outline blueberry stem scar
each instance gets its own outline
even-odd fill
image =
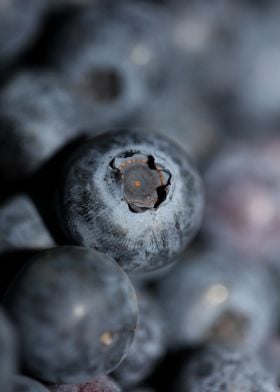
[[[135,213],[144,212],[149,209],[157,209],[167,197],[169,187],[171,179],[171,173],[160,165],[155,162],[155,158],[151,155],[146,156],[138,152],[133,153],[125,153],[115,158],[111,161],[110,166],[113,169],[114,173],[122,188],[123,197],[126,201],[130,210]]]

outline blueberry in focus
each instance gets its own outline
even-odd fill
[[[11,379],[12,375],[16,370],[16,349],[14,332],[10,324],[1,309],[0,316],[0,390],[4,392],[13,392]]]
[[[76,384],[90,381],[98,376],[112,371],[126,355],[132,340],[137,321],[137,303],[135,293],[127,277],[115,262],[108,257],[91,249],[75,247],[60,247],[39,252],[31,259],[29,264],[11,287],[6,297],[6,307],[15,325],[19,340],[19,346],[24,368],[35,378],[54,383],[71,383]]]
[[[199,229],[203,211],[203,191],[200,177],[183,150],[164,137],[157,134],[150,134],[133,131],[113,131],[86,141],[66,164],[59,188],[57,208],[60,226],[69,242],[76,244],[95,248],[112,256],[128,272],[147,272],[166,266],[174,261],[174,257],[184,250]]]
[[[52,385],[48,386],[51,392],[122,392],[120,388],[113,379],[107,376],[103,376],[97,378],[91,382],[89,383],[77,385],[71,385],[67,384],[63,385]]]
[[[176,391],[185,392],[200,392],[204,391],[211,392],[230,392],[234,391],[243,392],[276,392],[278,389],[273,379],[262,367],[257,357],[253,357],[241,351],[229,350],[221,346],[205,346],[201,351],[188,361],[183,368],[179,377]]]
[[[34,173],[40,166],[68,142],[78,136],[81,132],[92,124],[92,115],[90,106],[77,94],[61,76],[49,72],[25,70],[16,74],[0,92],[0,174],[7,181],[19,180]]]
[[[35,207],[30,199],[26,196],[22,195],[18,195],[10,199],[0,206],[0,252],[16,250],[17,249],[41,249],[54,246],[54,242]]]
[[[165,339],[165,323],[159,305],[151,295],[144,288],[140,288],[136,290],[139,308],[139,319],[133,342],[125,359],[115,371],[114,376],[122,386],[126,388],[137,385],[150,375],[159,361],[164,356],[166,344]]]
[[[12,378],[13,388],[13,392],[48,392],[48,389],[43,385],[37,381],[28,377],[20,375],[14,375]]]
[[[241,347],[253,352],[259,349],[274,331],[277,323],[277,293],[274,282],[266,269],[261,266],[248,261],[237,254],[219,250],[208,250],[181,261],[158,285],[159,298],[161,302],[165,317],[169,334],[169,343],[172,348],[185,347],[211,342],[227,344],[231,347]]]

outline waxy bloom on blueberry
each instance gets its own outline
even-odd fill
[[[172,263],[177,255],[184,250],[199,228],[203,209],[203,192],[200,177],[183,150],[166,138],[156,134],[132,131],[116,131],[103,134],[86,141],[67,164],[59,190],[58,214],[61,228],[69,242],[97,249],[114,257],[126,271],[135,272],[152,271]]]

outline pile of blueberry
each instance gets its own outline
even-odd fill
[[[117,0],[0,0],[0,384],[0,392],[280,392],[280,29],[280,4],[275,0]]]

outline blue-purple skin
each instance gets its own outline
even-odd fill
[[[48,386],[51,392],[122,392],[121,389],[113,379],[107,376],[101,376],[89,383],[77,385],[52,385]]]
[[[49,391],[44,385],[33,379],[22,375],[14,375],[11,380],[12,380],[13,386],[13,392],[47,392]]]
[[[46,161],[68,142],[75,138],[88,127],[92,127],[93,119],[90,106],[65,80],[61,75],[43,71],[24,70],[17,73],[1,91],[0,96],[0,174],[7,181],[19,180],[34,173]]]
[[[78,90],[82,92],[94,102],[93,115],[99,127],[111,127],[117,123],[138,112],[152,96],[158,94],[165,86],[171,75],[174,77],[174,61],[172,67],[169,66],[169,59],[175,57],[170,53],[171,47],[169,36],[171,22],[168,14],[161,8],[146,2],[116,1],[94,2],[83,8],[59,30],[51,46],[50,55],[50,62],[54,68],[70,79]]]
[[[234,391],[243,392],[277,392],[278,390],[276,383],[262,367],[257,357],[253,357],[241,351],[229,350],[221,346],[206,346],[183,366],[178,382],[177,387],[174,391],[187,392],[230,392]]]
[[[279,238],[280,218],[279,214],[280,204],[280,173],[279,169],[280,161],[280,140],[279,134],[266,136],[266,138],[244,140],[243,143],[232,143],[224,148],[212,161],[205,172],[204,176],[207,204],[206,202],[205,217],[202,231],[206,240],[217,246],[222,243],[227,247],[237,251],[254,260],[261,263],[265,262],[279,264],[279,256],[280,249]]]
[[[18,195],[8,200],[6,203],[1,205],[0,210],[0,252],[17,250],[18,249],[42,249],[52,247],[54,246],[54,242],[50,235],[32,201],[26,195]]]
[[[131,272],[148,272],[164,267],[174,262],[174,258],[184,250],[197,232],[202,220],[204,200],[202,183],[199,175],[187,156],[185,151],[165,137],[152,133],[143,133],[135,131],[113,131],[86,141],[67,164],[59,190],[58,213],[61,228],[69,242],[87,247],[92,247],[110,255],[119,263],[124,270]],[[129,175],[124,171],[128,168],[133,168]],[[131,197],[137,199],[135,208]],[[157,194],[160,187],[164,194]],[[127,196],[130,191],[132,196]]]
[[[10,324],[1,310],[0,313],[0,390],[4,392],[13,392],[11,379],[12,375],[16,370],[16,349],[14,332]]]
[[[20,53],[31,43],[40,25],[47,1],[45,0],[2,0],[0,3],[0,68],[8,65],[17,58]]]
[[[15,325],[19,338],[19,342],[23,363],[28,372],[34,377],[51,383],[74,384],[87,382],[92,380],[96,377],[112,371],[124,358],[132,341],[137,323],[138,310],[136,297],[133,287],[125,274],[113,260],[106,256],[93,250],[77,247],[59,247],[37,253],[31,260],[29,264],[10,289],[6,298],[6,307]]]
[[[146,290],[138,288],[140,289],[136,291],[139,307],[139,320],[134,339],[127,356],[114,373],[114,376],[123,388],[127,389],[138,385],[153,372],[156,365],[165,353],[166,344],[165,337],[166,339],[164,324],[164,320],[159,305],[155,300]]]
[[[277,292],[271,277],[266,269],[242,259],[240,255],[220,250],[208,250],[180,262],[159,284],[158,293],[166,321],[169,334],[169,345],[173,348],[186,347],[209,342],[225,343],[233,347],[243,347],[252,352],[256,352],[271,335],[275,329],[277,324],[276,316],[277,312]]]

